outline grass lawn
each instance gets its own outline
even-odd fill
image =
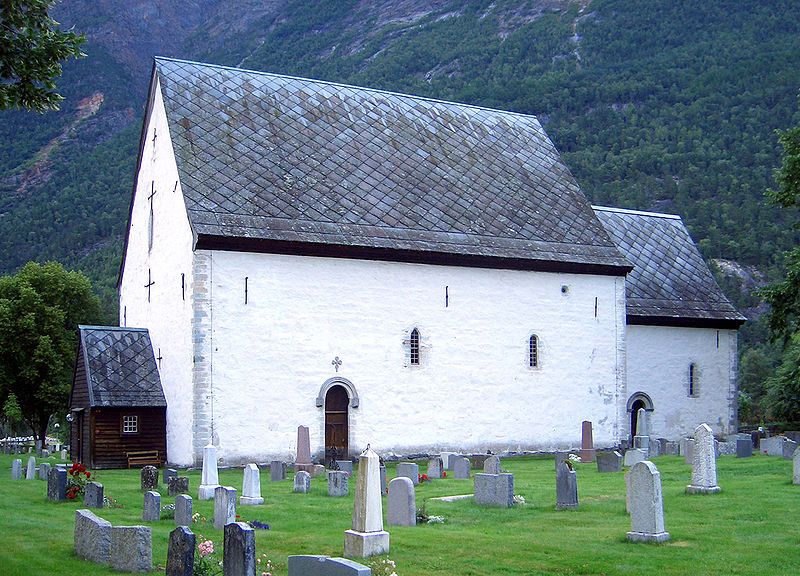
[[[685,496],[684,489],[690,478],[690,467],[678,456],[653,459],[661,473],[666,527],[672,541],[661,545],[627,543],[625,536],[631,525],[625,510],[625,487],[623,473],[598,474],[594,464],[578,464],[579,510],[555,511],[555,476],[552,458],[525,457],[503,460],[503,468],[515,474],[515,492],[525,498],[528,504],[510,509],[477,508],[470,500],[451,502],[427,501],[427,513],[446,517],[445,523],[406,527],[387,527],[392,537],[389,557],[397,563],[398,576],[511,574],[738,575],[800,575],[800,486],[791,485],[791,461],[756,454],[752,459],[718,458],[718,479],[722,494]],[[51,503],[46,500],[46,481],[10,481],[11,456],[0,455],[0,576],[47,574],[79,574],[83,576],[114,574],[109,568],[75,558],[73,551],[74,511],[83,505],[75,502]],[[355,479],[350,480],[350,498],[328,498],[324,477],[313,479],[311,494],[292,494],[292,480],[271,484],[268,471],[261,471],[263,506],[237,508],[243,520],[257,520],[271,524],[271,530],[257,530],[257,554],[265,554],[277,567],[274,574],[286,574],[286,557],[291,554],[342,555],[344,531],[350,527]],[[115,525],[141,525],[142,496],[138,470],[99,471],[96,478],[104,484],[106,495],[117,500],[123,507],[94,511]],[[195,509],[209,520],[193,524],[193,531],[213,540],[221,553],[222,532],[212,527],[212,501],[196,501],[200,472],[190,472],[190,487]],[[417,507],[430,497],[471,493],[473,481],[446,479],[421,484],[417,490]],[[152,524],[154,566],[164,572],[168,534],[174,527],[172,519]],[[220,471],[220,482],[241,490],[242,469]],[[163,495],[162,506],[175,500]],[[394,477],[394,464],[389,464],[389,478]]]

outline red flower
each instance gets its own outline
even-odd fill
[[[86,473],[86,477],[87,479],[91,477],[91,473],[87,471]]]
[[[442,474],[442,478],[446,478],[447,476],[446,471],[443,471]]]

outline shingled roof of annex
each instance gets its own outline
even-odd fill
[[[166,111],[182,189],[197,248],[295,253],[493,267],[623,275],[632,268],[599,221],[561,157],[534,116],[327,82],[156,57],[150,98],[158,80]]]

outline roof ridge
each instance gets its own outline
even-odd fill
[[[604,206],[592,205],[592,209],[596,211],[615,212],[617,213],[628,214],[667,219],[681,220],[681,216],[674,214],[652,212]]]
[[[159,56],[154,56],[154,61],[169,61],[248,73],[300,81],[321,83],[332,87],[345,88],[385,95],[399,96],[432,103],[449,105],[490,112],[508,114],[524,118],[535,119],[541,127],[541,123],[536,115],[513,111],[494,108],[459,102],[444,100],[406,93],[380,89],[313,78],[255,70],[175,58]]]
[[[92,330],[115,331],[121,331],[144,332],[148,332],[148,328],[136,328],[132,327],[112,326],[90,325],[78,325],[79,330]]]

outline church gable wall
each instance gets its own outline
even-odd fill
[[[123,274],[120,284],[120,325],[148,328],[155,355],[160,358],[159,370],[167,405],[167,451],[171,463],[185,465],[192,463],[192,340],[191,336],[193,275],[193,239],[187,216],[160,89],[156,85],[146,126],[130,219]]]
[[[196,302],[204,301],[202,325],[198,322],[195,339],[205,351],[200,360],[207,364],[206,401],[199,407],[209,421],[221,457],[226,464],[294,457],[297,425],[309,425],[313,452],[322,455],[325,435],[325,406],[317,397],[330,377],[345,378],[358,392],[358,401],[348,409],[349,451],[353,455],[370,444],[380,452],[553,449],[579,446],[582,420],[593,420],[595,442],[599,447],[616,444],[625,432],[624,315],[624,282],[622,278],[282,255],[197,251],[196,266],[207,284],[197,283]],[[409,348],[412,329],[419,332],[419,364],[412,363]],[[539,366],[529,366],[530,335],[538,336]],[[194,441],[199,446],[208,438],[203,434]]]
[[[649,431],[651,436],[675,439],[692,434],[697,425],[704,422],[711,426],[715,434],[722,435],[736,432],[736,415],[737,397],[736,384],[737,332],[733,330],[720,330],[708,328],[697,328],[632,325],[627,328],[628,366],[627,395],[643,392],[652,399],[653,410],[649,415]],[[693,363],[694,395],[689,395],[690,367]],[[624,434],[630,433],[628,424]]]

